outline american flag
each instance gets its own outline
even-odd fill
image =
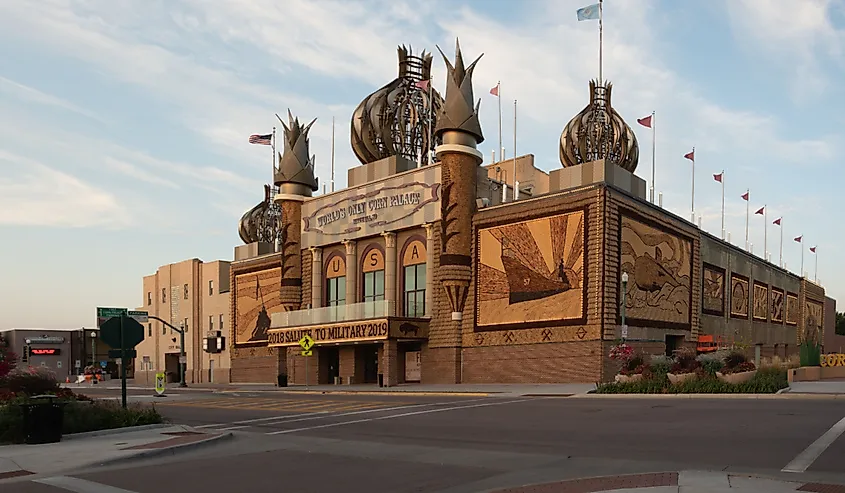
[[[249,137],[249,144],[269,145],[273,144],[272,143],[272,134],[262,135],[254,134]]]

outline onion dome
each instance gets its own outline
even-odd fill
[[[474,106],[474,99],[472,83],[472,72],[482,55],[465,68],[459,44],[456,40],[456,53],[454,66],[438,47],[446,65],[448,73],[447,78],[446,101],[438,116],[435,133],[439,136],[448,131],[460,131],[473,135],[478,143],[482,143],[484,139],[478,117],[478,111],[480,104],[480,99]]]
[[[419,57],[412,54],[412,48],[403,46],[398,47],[399,76],[364,99],[353,112],[351,123],[351,141],[353,152],[363,165],[392,156],[400,156],[412,161],[428,165],[430,152],[435,146],[429,140],[443,101],[439,93],[430,87],[432,56],[424,51]]]
[[[612,108],[611,101],[612,84],[599,85],[594,79],[590,84],[590,103],[566,125],[561,135],[559,153],[562,167],[570,167],[597,160],[604,159],[633,173],[638,165],[639,149],[635,134],[618,113]]]
[[[278,167],[275,171],[274,181],[276,186],[280,187],[285,193],[294,193],[305,196],[311,196],[311,192],[319,190],[317,178],[314,173],[315,157],[309,155],[309,147],[308,132],[316,120],[316,118],[304,126],[299,122],[298,118],[294,118],[288,109],[289,124],[279,119],[284,129],[284,152],[280,153]]]
[[[279,205],[271,201],[271,192],[269,184],[264,186],[265,194],[264,200],[249,210],[241,217],[238,227],[238,232],[241,239],[245,244],[257,242],[262,242],[275,243],[280,234],[280,230],[279,226],[281,217],[281,209]]]

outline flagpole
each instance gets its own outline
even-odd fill
[[[721,215],[722,239],[725,240],[725,184],[724,169],[721,173],[721,180],[720,180],[722,187],[722,206]]]
[[[271,142],[272,164],[273,175],[272,179],[275,180],[276,166],[276,154],[275,150],[276,138],[276,126],[273,127]]]
[[[814,278],[816,283],[818,283],[817,273],[818,271],[818,254],[816,250],[814,253],[815,259]],[[817,250],[817,246],[816,249]]]
[[[514,130],[513,163],[513,175],[514,185],[513,196],[513,200],[516,200],[518,196],[517,183],[517,142],[517,100],[514,100]]]
[[[767,240],[767,224],[768,226],[767,217],[767,207],[768,206],[764,205],[764,260],[768,261]]]
[[[654,203],[655,185],[655,164],[656,160],[655,156],[656,152],[656,131],[655,114],[655,110],[652,113],[651,126],[652,124],[652,145],[653,149],[652,156],[652,170],[651,193],[651,198],[650,196],[651,203]]]
[[[432,139],[432,135],[434,123],[433,86],[432,79],[430,75],[429,82],[429,113],[428,136],[428,146],[426,150],[426,164],[429,165],[433,164],[432,153],[434,146]]]
[[[695,146],[692,149],[692,190],[691,196],[692,218],[692,222],[695,223],[694,195],[695,188],[694,183],[695,185]],[[722,236],[724,240],[724,229]]]
[[[335,192],[334,174],[335,176],[335,118],[333,115],[332,124],[332,131],[331,154],[331,192]]]
[[[603,57],[603,0],[599,0],[599,85],[603,85],[602,73]]]
[[[750,189],[747,189],[746,195],[747,197],[746,201],[747,205],[746,207],[747,211],[746,212],[746,226],[745,235],[746,251],[749,247],[749,231],[750,197]],[[765,247],[764,249],[764,261],[765,259]]]
[[[799,274],[802,279],[804,278],[804,273],[803,269],[804,263],[804,253],[803,240],[803,236],[802,234],[801,241],[801,269]]]
[[[780,226],[780,236],[779,257],[779,263],[781,268],[783,268],[783,231],[782,216],[781,219],[779,226]]]
[[[504,161],[504,156],[502,152],[503,145],[502,132],[502,115],[501,92],[501,83],[499,80],[497,83],[497,93],[499,117],[499,147],[498,152],[503,155],[500,155],[500,161]]]

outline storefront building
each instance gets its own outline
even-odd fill
[[[590,103],[565,126],[560,143],[561,168],[547,173],[534,167],[532,155],[484,166],[476,145],[484,141],[472,92],[471,72],[458,53],[449,66],[445,99],[421,82],[429,79],[431,56],[415,57],[401,47],[399,77],[363,101],[351,118],[352,146],[362,165],[348,170],[348,188],[312,197],[318,186],[308,148],[308,126],[291,117],[273,186],[267,189],[264,201],[244,215],[239,228],[245,245],[236,248],[231,270],[231,376],[233,382],[276,382],[280,374],[291,384],[514,383],[590,382],[612,379],[616,369],[606,355],[622,336],[623,302],[628,342],[646,353],[665,354],[684,346],[695,347],[702,335],[767,356],[790,356],[805,337],[820,340],[825,326],[823,288],[700,230],[696,225],[647,200],[645,181],[635,175],[639,151],[634,133],[611,106],[611,87],[590,83]],[[421,118],[404,127],[392,124],[411,105]],[[299,343],[304,334],[315,340],[312,356],[303,356]]]

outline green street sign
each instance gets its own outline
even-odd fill
[[[101,327],[107,320],[113,317],[119,317],[127,314],[127,308],[121,308],[97,307],[97,328]]]
[[[116,349],[112,349],[108,351],[108,358],[119,359],[121,358],[121,352],[119,349],[115,350]],[[133,349],[125,349],[126,358],[133,358],[131,359],[137,358],[137,350]]]
[[[113,348],[121,349],[121,316],[110,318],[100,326],[100,339]],[[137,321],[133,318],[123,317],[123,348],[131,349],[144,340],[144,327]]]

